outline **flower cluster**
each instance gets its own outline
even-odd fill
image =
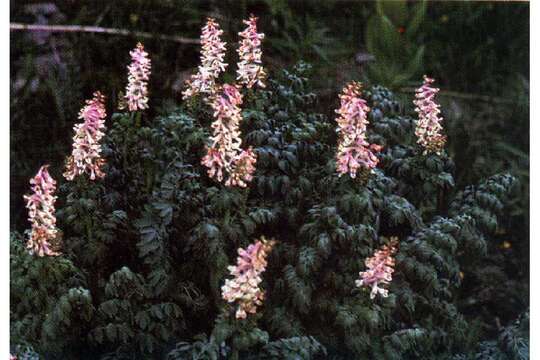
[[[247,187],[246,182],[251,181],[255,168],[256,156],[252,149],[242,151],[239,126],[242,119],[241,112],[242,96],[237,87],[228,84],[224,84],[221,94],[216,96],[211,104],[214,111],[214,116],[215,120],[212,124],[213,134],[211,138],[212,144],[207,150],[207,154],[202,158],[202,164],[208,167],[208,175],[222,182],[225,172],[230,175],[225,184],[227,186],[234,186]]]
[[[414,103],[416,106],[415,110],[419,115],[419,119],[416,126],[415,133],[418,139],[417,143],[421,145],[424,149],[424,154],[431,152],[440,153],[444,147],[447,138],[441,134],[442,128],[441,122],[443,119],[439,117],[440,111],[440,106],[434,100],[435,95],[439,92],[439,89],[431,86],[434,81],[435,80],[424,75],[424,82],[422,86],[416,90],[416,99]]]
[[[246,318],[247,314],[255,314],[258,306],[262,305],[264,298],[264,292],[258,287],[262,281],[261,275],[265,270],[267,263],[266,258],[276,241],[266,240],[263,236],[261,239],[252,244],[245,250],[241,248],[238,251],[237,265],[228,267],[229,272],[235,278],[226,280],[222,288],[222,298],[230,303],[237,302],[238,306],[236,313],[236,318],[241,319]]]
[[[377,250],[373,256],[365,260],[365,264],[368,270],[359,273],[361,279],[355,282],[357,287],[367,286],[371,286],[372,290],[370,296],[373,300],[377,294],[381,294],[384,298],[388,296],[388,290],[380,287],[381,284],[389,284],[392,279],[393,268],[395,264],[393,256],[397,250],[398,241],[397,237],[391,237],[389,245],[383,245],[381,249]]]
[[[239,154],[236,157],[232,171],[228,179],[225,184],[227,186],[232,186],[247,187],[247,183],[253,179],[253,174],[256,170],[255,165],[257,160],[256,155],[253,151],[252,147],[250,147],[246,150],[244,150]]]
[[[337,171],[340,176],[349,172],[351,178],[355,178],[360,167],[370,170],[376,167],[379,161],[374,152],[380,151],[381,147],[374,144],[370,145],[366,139],[366,135],[367,115],[370,110],[365,100],[360,97],[361,93],[361,84],[354,81],[345,86],[341,95],[339,95],[341,102],[341,106],[336,112],[340,116],[336,119],[339,134],[337,156],[336,155]]]
[[[34,178],[29,181],[32,187],[33,194],[24,196],[28,210],[31,229],[27,247],[32,254],[36,254],[41,257],[44,256],[53,256],[60,255],[56,248],[57,243],[57,233],[55,211],[54,205],[56,198],[54,194],[56,187],[56,182],[50,175],[48,171],[48,165],[43,165]]]
[[[244,31],[239,33],[239,35],[242,39],[240,42],[240,46],[237,51],[239,55],[240,61],[238,64],[237,76],[237,80],[248,88],[252,88],[255,84],[264,89],[265,85],[263,81],[267,74],[262,66],[261,55],[262,57],[261,45],[261,41],[264,37],[264,33],[257,33],[257,18],[252,15],[249,19],[242,21],[248,26]]]
[[[226,49],[226,42],[222,41],[220,37],[223,32],[220,28],[218,23],[212,18],[208,18],[206,26],[203,27],[200,39],[202,48],[201,53],[201,64],[198,68],[198,72],[192,76],[190,80],[186,81],[187,87],[183,93],[183,100],[200,93],[208,94],[212,95],[217,91],[216,86],[216,81],[220,73],[224,71],[227,66],[224,60]]]
[[[132,59],[131,63],[128,67],[128,84],[126,88],[126,94],[124,97],[126,103],[129,111],[134,111],[143,110],[148,108],[148,90],[147,85],[151,71],[151,61],[148,56],[148,53],[144,51],[144,47],[141,43],[137,43],[136,48],[129,52]]]
[[[85,120],[83,122],[74,126],[75,135],[73,138],[73,146],[72,155],[67,158],[66,170],[63,175],[66,179],[71,181],[77,176],[85,173],[89,174],[91,181],[97,177],[102,179],[105,175],[101,169],[105,161],[101,156],[101,150],[100,139],[104,136],[106,112],[104,102],[104,96],[99,92],[95,92],[92,99],[86,101],[86,105],[82,108],[79,114],[79,119]]]

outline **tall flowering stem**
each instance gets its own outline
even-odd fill
[[[422,86],[416,90],[416,100],[413,101],[416,107],[415,110],[419,115],[419,119],[416,126],[415,133],[418,139],[417,143],[421,145],[424,149],[424,154],[435,152],[439,155],[443,149],[446,142],[446,137],[442,133],[442,126],[441,122],[443,118],[439,116],[440,112],[440,105],[433,100],[440,89],[430,86],[435,80],[424,75],[424,81]]]
[[[266,36],[262,33],[257,33],[257,22],[258,18],[251,15],[249,19],[242,22],[249,26],[238,35],[243,39],[240,42],[240,46],[237,51],[239,55],[240,61],[238,64],[237,77],[238,82],[244,85],[248,88],[252,88],[255,84],[263,89],[265,87],[264,80],[266,76],[266,72],[262,65],[261,56],[262,56],[261,41]]]
[[[216,81],[221,72],[225,71],[227,65],[224,60],[226,49],[226,43],[220,39],[223,32],[220,28],[219,24],[212,18],[208,18],[206,25],[202,28],[202,33],[200,38],[202,47],[200,59],[201,63],[196,74],[192,75],[191,79],[186,82],[187,87],[183,93],[183,99],[187,99],[199,93],[213,95],[216,91]]]
[[[208,167],[208,175],[216,179],[221,182],[226,174],[230,175],[225,183],[226,186],[235,186],[246,187],[248,182],[252,179],[255,170],[256,156],[252,149],[241,150],[241,134],[239,126],[242,119],[241,112],[242,96],[237,87],[229,84],[225,84],[220,94],[216,96],[211,104],[214,111],[214,116],[215,120],[212,124],[213,134],[211,138],[211,146],[207,148],[207,153],[202,160],[202,164]]]
[[[128,68],[128,84],[126,88],[126,93],[124,97],[125,104],[121,104],[121,108],[127,105],[128,110],[132,112],[143,110],[148,108],[148,83],[151,72],[151,61],[146,51],[144,51],[144,46],[139,42],[136,46],[130,53],[132,61]]]
[[[86,101],[86,105],[80,110],[79,117],[84,122],[74,125],[75,136],[73,138],[73,148],[71,156],[68,157],[65,171],[63,175],[67,180],[71,181],[77,176],[85,173],[89,175],[90,179],[103,178],[105,175],[102,170],[105,161],[101,156],[101,146],[100,141],[104,135],[105,127],[106,110],[104,103],[105,97],[99,92],[95,92],[92,99]]]
[[[29,215],[29,220],[31,224],[31,229],[28,241],[27,246],[31,254],[36,254],[41,257],[46,256],[55,256],[60,255],[56,248],[58,244],[55,211],[54,205],[57,197],[54,195],[56,188],[56,182],[50,175],[48,171],[49,165],[44,165],[39,170],[35,177],[30,180],[32,194],[24,196]]]
[[[392,280],[392,274],[394,271],[395,261],[393,257],[397,250],[398,241],[398,237],[391,237],[389,245],[383,245],[380,249],[376,251],[372,257],[366,259],[365,263],[367,270],[359,273],[360,279],[356,281],[356,286],[360,287],[364,286],[372,288],[370,298],[374,299],[378,293],[384,297],[388,297],[388,290],[379,286],[384,285],[388,285]]]
[[[247,249],[238,249],[237,265],[228,267],[229,272],[235,278],[231,279],[227,279],[222,287],[222,295],[223,299],[230,303],[236,302],[238,306],[236,313],[236,319],[245,319],[248,314],[255,314],[258,306],[262,305],[264,298],[264,292],[259,286],[262,281],[261,274],[265,271],[267,264],[267,255],[275,244],[275,240],[267,240],[263,237],[253,244],[249,245]]]
[[[365,100],[361,98],[361,83],[353,81],[345,86],[342,92],[339,96],[341,101],[341,107],[335,111],[339,116],[336,120],[338,127],[338,148],[336,158],[338,176],[349,173],[351,178],[356,178],[359,167],[369,171],[376,167],[379,161],[374,152],[380,151],[381,147],[377,145],[368,143],[366,139],[366,127],[368,123],[367,115],[370,110]]]

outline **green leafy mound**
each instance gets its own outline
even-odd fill
[[[512,359],[529,352],[524,320],[504,330],[496,341],[486,341],[479,322],[459,310],[462,266],[472,270],[488,249],[491,236],[504,226],[505,205],[516,182],[510,175],[496,175],[477,186],[455,191],[452,173],[455,166],[447,155],[422,155],[414,140],[414,120],[400,112],[400,106],[389,91],[377,86],[365,92],[371,110],[369,141],[384,146],[379,167],[364,181],[336,175],[334,158],[336,141],[334,121],[312,111],[317,98],[308,88],[308,65],[300,64],[291,72],[285,71],[263,91],[246,93],[242,129],[245,144],[254,148],[258,157],[256,174],[248,189],[227,188],[209,179],[201,162],[211,120],[209,109],[199,100],[155,119],[142,118],[140,126],[127,114],[113,114],[104,146],[107,163],[105,180],[92,182],[84,178],[60,185],[57,223],[63,231],[64,255],[57,258],[34,258],[25,251],[23,236],[13,233],[11,240],[11,344],[27,344],[46,359],[313,359],[320,358],[419,359],[473,359],[490,352]],[[221,299],[221,286],[227,276],[227,266],[236,262],[236,251],[262,235],[278,239],[262,278],[267,298],[258,313],[240,321],[234,318],[234,309]],[[365,269],[364,261],[392,235],[400,239],[394,275],[387,298],[369,299],[369,289],[354,287],[359,272]]]

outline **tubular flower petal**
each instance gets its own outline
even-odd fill
[[[91,180],[95,180],[96,177],[101,178],[105,176],[101,169],[105,162],[101,155],[101,148],[100,141],[104,135],[106,112],[104,102],[104,96],[99,92],[95,92],[92,99],[86,101],[86,105],[82,108],[79,114],[79,118],[85,121],[74,126],[75,135],[73,138],[73,146],[72,155],[67,158],[66,170],[63,175],[67,180],[71,181],[77,176],[85,173],[89,174]]]
[[[239,55],[240,61],[238,64],[237,76],[237,80],[248,88],[252,88],[255,84],[262,88],[265,88],[264,80],[266,76],[266,73],[262,65],[261,56],[262,56],[261,45],[261,40],[266,36],[262,33],[257,33],[257,22],[258,18],[252,15],[249,19],[242,22],[249,26],[243,31],[238,34],[242,39],[240,42],[240,46],[237,51]]]
[[[253,175],[256,169],[255,167],[256,161],[256,156],[251,147],[246,150],[244,150],[236,157],[232,171],[228,180],[225,185],[228,186],[233,186],[246,187],[248,182],[249,182],[253,179]]]
[[[373,300],[377,294],[381,294],[384,298],[388,296],[388,290],[380,287],[381,284],[389,284],[392,280],[392,274],[394,270],[395,261],[393,256],[397,250],[398,241],[397,237],[391,237],[389,245],[383,245],[381,249],[377,250],[372,257],[366,259],[365,263],[367,270],[359,273],[361,279],[355,282],[357,287],[367,286],[371,286],[372,290],[370,296]]]
[[[148,83],[151,72],[151,61],[148,56],[148,53],[144,51],[144,46],[139,42],[136,46],[130,53],[132,61],[128,68],[128,84],[126,88],[125,103],[127,103],[128,110],[134,112],[134,111],[143,110],[148,108]],[[121,103],[120,107],[123,107]]]
[[[226,42],[222,41],[220,37],[224,31],[220,29],[219,24],[212,18],[208,18],[206,26],[203,27],[200,39],[202,47],[200,60],[201,64],[198,68],[198,72],[192,76],[190,80],[186,81],[187,88],[182,94],[184,99],[186,99],[200,93],[213,95],[216,91],[216,81],[220,73],[226,70],[227,65],[224,60],[226,49]]]
[[[441,134],[442,130],[441,122],[443,119],[439,116],[440,112],[440,105],[433,100],[440,89],[430,86],[435,80],[424,75],[424,82],[422,86],[416,90],[416,100],[412,102],[416,105],[415,111],[419,114],[419,119],[416,126],[415,133],[418,139],[417,143],[421,145],[424,149],[424,154],[432,152],[440,154],[446,142],[446,137]]]
[[[56,249],[58,242],[54,202],[57,200],[54,194],[56,187],[56,182],[50,175],[48,171],[48,165],[43,165],[36,175],[30,182],[33,194],[24,196],[28,210],[31,227],[30,235],[27,243],[27,247],[31,254],[36,254],[41,257],[44,256],[56,256],[61,254]]]
[[[211,138],[212,145],[207,148],[207,154],[203,157],[202,164],[208,167],[208,175],[222,182],[224,173],[228,173],[229,177],[224,185],[229,186],[234,186],[247,187],[246,182],[251,181],[255,168],[256,156],[252,149],[242,151],[239,126],[242,119],[241,112],[242,96],[236,86],[225,84],[221,93],[215,97],[211,105],[214,110],[214,116],[215,120],[212,124],[213,134]]]
[[[222,298],[230,303],[237,302],[238,306],[236,313],[236,319],[243,319],[247,317],[247,314],[255,314],[258,306],[262,305],[264,298],[264,292],[259,286],[262,281],[261,274],[265,271],[267,264],[266,257],[276,242],[273,240],[267,240],[263,237],[253,244],[249,245],[247,249],[238,249],[237,265],[228,267],[229,272],[235,278],[231,279],[227,279],[222,287]]]
[[[374,152],[380,151],[381,147],[377,145],[370,145],[366,139],[366,135],[367,115],[370,109],[367,105],[365,100],[360,97],[361,93],[361,83],[353,81],[345,86],[341,95],[339,95],[341,102],[341,107],[335,111],[340,115],[336,120],[338,124],[338,148],[336,158],[338,176],[349,173],[351,178],[355,178],[360,167],[370,170],[376,167],[379,161]]]

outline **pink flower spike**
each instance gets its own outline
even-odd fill
[[[213,95],[217,90],[216,82],[221,72],[225,71],[227,65],[224,61],[226,49],[226,42],[222,41],[220,37],[223,33],[218,24],[213,18],[208,18],[206,26],[203,27],[200,39],[202,48],[201,51],[201,64],[198,68],[198,72],[192,76],[190,80],[186,81],[187,88],[182,94],[184,100],[200,93],[209,95]]]
[[[95,92],[92,99],[86,101],[86,105],[82,108],[79,114],[79,118],[85,121],[74,126],[75,135],[73,138],[73,148],[71,156],[67,158],[66,169],[63,175],[67,180],[71,181],[77,176],[85,173],[89,175],[90,179],[102,178],[106,175],[101,170],[105,162],[101,155],[101,148],[100,141],[104,135],[105,127],[106,110],[104,105],[105,97],[99,92]]]
[[[239,55],[240,61],[238,64],[237,76],[237,80],[248,88],[252,88],[255,84],[263,89],[265,87],[264,80],[266,76],[265,70],[262,66],[261,56],[262,58],[261,41],[266,36],[262,33],[257,33],[257,22],[258,18],[251,15],[249,19],[242,22],[249,26],[238,35],[243,39],[240,42],[240,46],[237,51]]]
[[[441,122],[443,119],[439,116],[440,112],[440,105],[433,100],[440,89],[430,86],[435,80],[424,75],[424,82],[422,86],[416,90],[416,98],[413,102],[416,106],[415,110],[419,115],[419,119],[416,126],[415,133],[418,139],[417,143],[421,145],[424,149],[424,154],[434,152],[440,155],[446,142],[446,137],[441,134],[442,130]]]
[[[262,305],[264,298],[264,292],[259,286],[262,281],[261,274],[265,271],[267,264],[266,258],[274,245],[275,240],[266,240],[263,236],[253,244],[249,245],[247,249],[238,249],[237,265],[228,267],[230,274],[235,277],[232,279],[227,279],[222,287],[222,298],[230,303],[236,302],[238,306],[236,313],[236,319],[245,319],[248,314],[255,314],[258,306]]]
[[[342,93],[339,96],[341,100],[341,107],[335,111],[340,115],[336,120],[338,124],[338,148],[336,156],[337,170],[339,177],[348,172],[351,178],[355,178],[359,168],[371,170],[376,167],[379,161],[374,152],[381,150],[380,146],[368,143],[366,139],[367,114],[370,110],[365,100],[360,97],[361,93],[361,83],[353,81],[345,86]]]
[[[242,104],[242,95],[235,85],[224,84],[221,93],[214,96],[211,105],[214,111],[213,115],[215,119],[211,126],[212,130],[211,144],[207,149],[207,153],[200,162],[208,168],[208,174],[211,178],[215,178],[221,182],[226,174],[229,176],[225,183],[226,186],[233,186],[246,187],[248,182],[252,180],[255,170],[256,156],[252,149],[241,150],[241,134],[239,128],[242,118],[240,105]]]
[[[39,170],[35,177],[30,180],[32,190],[33,194],[24,196],[29,215],[29,220],[31,224],[31,229],[29,238],[27,243],[27,247],[31,254],[36,254],[41,257],[46,256],[56,256],[61,254],[55,250],[58,246],[58,231],[56,227],[55,207],[54,206],[56,199],[54,195],[56,188],[56,182],[50,175],[48,171],[49,165],[44,165]]]
[[[361,279],[355,282],[357,287],[370,286],[372,289],[370,296],[373,300],[377,294],[381,294],[384,298],[388,296],[388,290],[380,287],[381,284],[389,284],[392,280],[392,274],[394,270],[395,261],[393,256],[397,250],[398,241],[398,237],[391,237],[389,245],[383,245],[380,249],[376,251],[372,257],[366,259],[365,263],[367,270],[359,273]]]
[[[126,90],[125,100],[128,106],[128,110],[132,112],[147,109],[148,107],[148,83],[151,72],[151,61],[148,56],[148,53],[144,51],[144,46],[139,42],[136,46],[130,53],[132,61],[128,68],[128,83]]]

